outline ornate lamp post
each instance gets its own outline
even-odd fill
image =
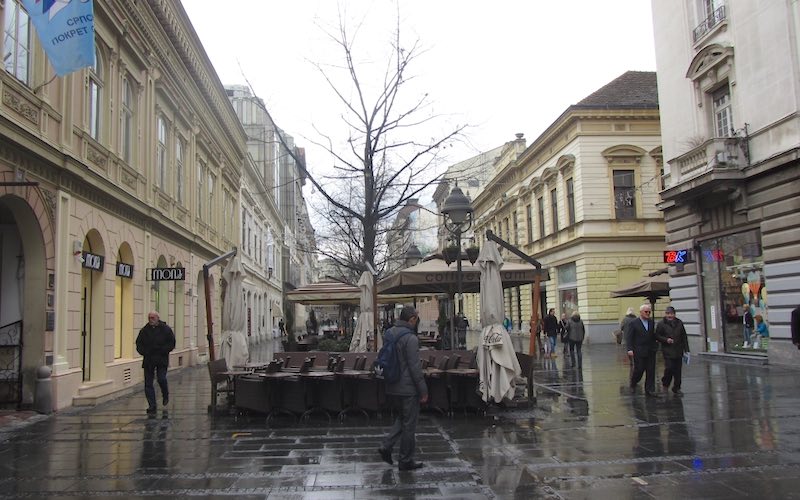
[[[456,260],[457,266],[457,282],[458,310],[459,316],[463,315],[462,272],[461,245],[461,237],[463,232],[468,230],[472,227],[474,209],[471,204],[469,199],[456,184],[449,195],[445,200],[441,210],[444,217],[444,227],[454,236],[454,240],[459,249],[459,254]],[[451,321],[451,348],[455,348],[456,344],[454,323]]]

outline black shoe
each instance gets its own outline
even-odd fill
[[[157,412],[157,408],[154,406],[149,406],[146,411],[149,414],[154,414]]]
[[[673,393],[678,396],[682,396],[683,394],[681,390],[679,389],[673,389]]]
[[[653,391],[646,391],[646,397],[654,398],[658,398],[661,397],[660,394],[657,393]]]
[[[400,462],[399,465],[399,470],[402,471],[409,471],[419,469],[425,466],[424,465],[424,464],[420,462],[415,462],[411,461],[413,462]]]
[[[167,406],[169,402],[169,397],[165,395],[163,398],[162,402],[163,406]]]
[[[378,448],[378,452],[380,455],[383,461],[392,466],[393,462],[391,451],[383,448]]]

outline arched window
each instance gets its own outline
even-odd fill
[[[89,132],[91,137],[99,142],[101,138],[101,111],[103,83],[103,69],[101,56],[99,50],[96,50],[95,59],[95,64],[89,70],[88,105]]]
[[[130,164],[132,159],[132,139],[134,131],[134,110],[133,93],[129,79],[126,76],[122,81],[121,98],[122,102],[120,120],[120,154],[123,161]]]
[[[157,152],[155,177],[156,185],[164,191],[167,191],[167,130],[166,123],[163,117],[159,116],[157,120]]]
[[[30,25],[29,16],[22,6],[20,0],[11,0],[6,3],[4,25],[4,66],[6,71],[24,83],[29,84],[30,52]]]

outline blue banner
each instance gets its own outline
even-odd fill
[[[38,34],[41,43],[57,75],[63,76],[84,67],[93,66],[95,61],[93,7],[93,0],[23,0],[23,5],[28,12]]]

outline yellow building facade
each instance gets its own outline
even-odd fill
[[[627,72],[567,110],[528,146],[521,137],[507,144],[495,162],[493,179],[474,198],[476,235],[483,235],[488,229],[538,260],[549,270],[550,280],[542,285],[542,314],[552,307],[559,316],[577,310],[586,324],[589,342],[612,342],[611,334],[629,306],[637,308],[645,299],[611,299],[611,291],[643,279],[648,273],[663,267],[664,231],[663,217],[657,207],[662,175],[659,117],[655,72]],[[531,286],[505,289],[506,314],[516,330],[529,331],[532,298]],[[464,304],[471,322],[479,319],[478,297],[468,297]],[[513,254],[502,250],[503,257],[514,260]]]

